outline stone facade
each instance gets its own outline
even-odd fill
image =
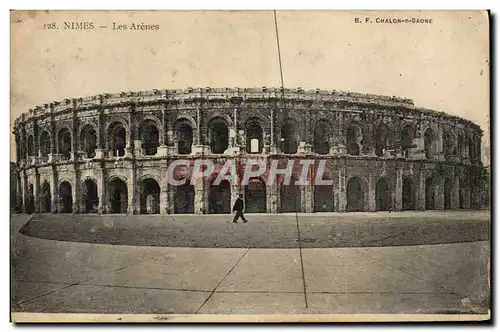
[[[260,89],[214,89],[156,90],[136,93],[106,94],[86,98],[70,99],[37,107],[15,120],[16,162],[16,191],[23,212],[82,213],[157,213],[162,214],[185,213],[228,213],[239,192],[245,196],[248,211],[273,213],[288,212],[406,210],[483,208],[486,200],[484,170],[481,161],[481,129],[473,123],[455,116],[416,107],[410,99],[324,90],[276,89],[264,87]],[[167,181],[167,167],[178,159],[210,159],[221,166],[230,158],[242,169],[248,156],[270,166],[275,160],[281,165],[288,160],[314,159],[316,168],[320,160],[326,160],[326,176],[335,181],[330,187],[311,184],[290,187],[256,180],[245,188],[233,182],[215,188],[210,177],[191,186],[174,187]],[[310,177],[317,171],[313,166]]]

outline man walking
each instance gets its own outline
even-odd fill
[[[245,224],[247,221],[243,214],[244,206],[243,198],[242,200],[243,195],[240,194],[234,204],[233,208],[233,212],[236,212],[235,217],[234,215],[233,223],[237,223],[237,221],[241,216],[241,218]]]

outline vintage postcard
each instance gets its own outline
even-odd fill
[[[490,255],[490,17],[487,11],[11,11],[11,309],[13,322],[289,322],[489,320],[491,304]]]

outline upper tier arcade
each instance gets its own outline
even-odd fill
[[[91,97],[68,99],[38,106],[16,119],[14,129],[18,165],[24,168],[51,163],[83,162],[88,159],[125,158],[162,158],[168,156],[226,155],[231,156],[245,154],[272,155],[278,154],[297,155],[321,155],[325,157],[382,158],[398,158],[439,162],[480,165],[482,129],[466,119],[414,106],[412,99],[337,91],[267,88],[240,89],[191,88],[180,90],[156,90],[141,92],[124,92],[117,94],[103,94]]]

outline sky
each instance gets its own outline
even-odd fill
[[[276,87],[281,86],[274,16],[273,11],[203,11],[149,12],[102,11],[74,12],[12,12],[11,19],[11,129],[15,118],[37,105],[64,99],[114,92],[195,87]],[[477,11],[432,12],[291,11],[278,11],[277,16],[284,84],[288,88],[339,90],[412,98],[416,106],[439,110],[473,121],[483,129],[483,161],[489,164],[489,121],[489,29],[487,13]],[[376,24],[376,18],[432,18],[432,24]],[[64,22],[83,22],[94,22],[93,30],[64,30]],[[159,30],[130,30],[131,23],[159,25]],[[128,30],[112,30],[113,25],[127,25]],[[59,29],[43,28],[54,22]],[[356,18],[363,22],[368,18],[373,23],[355,23]],[[15,149],[11,149],[11,160],[15,160]]]

